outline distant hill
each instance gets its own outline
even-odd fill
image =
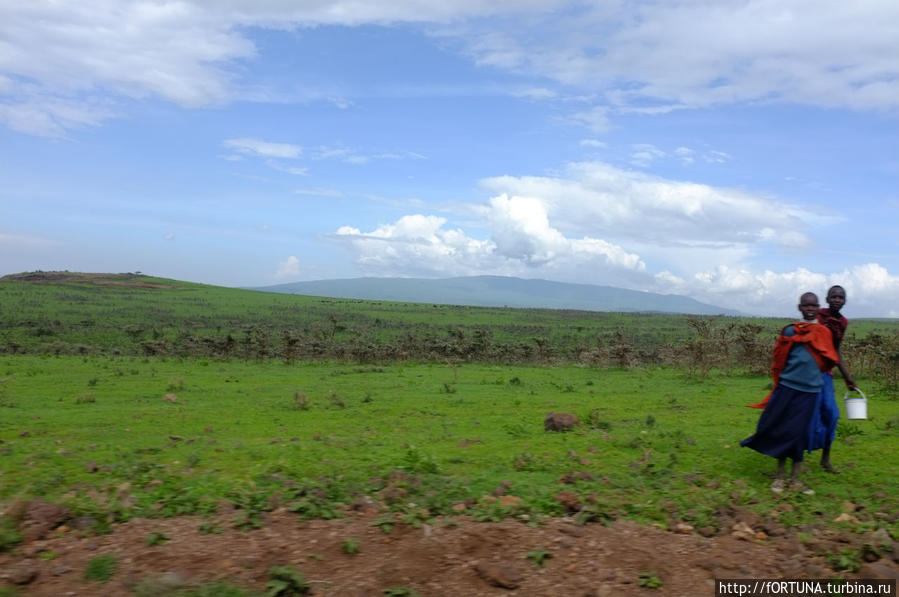
[[[475,306],[562,309],[614,312],[647,312],[710,315],[721,314],[735,316],[743,315],[737,311],[703,303],[681,295],[667,295],[606,286],[564,283],[535,279],[493,276],[474,276],[441,279],[395,278],[362,278],[308,281],[253,288],[262,291],[324,297]]]

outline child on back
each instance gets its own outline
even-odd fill
[[[774,387],[760,416],[755,433],[740,444],[777,459],[777,467],[772,490],[780,494],[785,488],[785,464],[788,457],[792,460],[790,488],[810,494],[815,493],[800,482],[799,475],[803,456],[809,445],[809,429],[818,404],[818,394],[823,385],[821,371],[829,371],[839,359],[829,329],[815,320],[820,307],[815,293],[808,292],[801,295],[798,307],[803,320],[786,326],[778,337],[773,353],[773,365]]]
[[[809,450],[822,449],[821,466],[828,472],[837,473],[830,459],[831,448],[835,434],[839,412],[835,396],[833,376],[831,371],[823,371],[822,375],[823,385],[818,400],[819,406],[810,426]],[[836,364],[849,390],[856,390],[857,386],[843,359],[840,346],[849,322],[840,312],[846,301],[846,293],[843,287],[835,285],[828,290],[826,299],[829,307],[820,309],[816,320],[830,330],[834,347],[838,356]]]

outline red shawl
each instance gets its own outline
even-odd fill
[[[838,362],[839,358],[834,345],[830,329],[821,324],[806,322],[797,322],[793,324],[794,336],[785,336],[782,331],[778,337],[773,352],[773,363],[771,369],[775,388],[779,382],[780,375],[786,364],[789,352],[795,343],[802,343],[806,345],[821,371],[829,371]],[[761,403],[747,405],[751,407],[764,409],[770,397],[770,393]]]
[[[834,347],[839,348],[843,339],[846,330],[848,326],[848,320],[843,316],[839,314],[835,316],[831,313],[829,308],[821,308],[817,316],[817,321],[831,330]]]

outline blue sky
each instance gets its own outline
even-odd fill
[[[841,284],[848,290],[847,316],[899,316],[899,43],[899,4],[891,0],[760,1],[698,0],[571,2],[551,0],[398,0],[390,3],[311,0],[132,1],[104,0],[89,3],[0,0],[0,274],[34,270],[131,271],[227,286],[257,286],[303,280],[368,276],[440,277],[487,274],[598,284],[677,294],[759,315],[792,315],[800,292]]]

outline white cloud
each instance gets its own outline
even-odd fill
[[[593,238],[569,239],[550,226],[539,200],[501,196],[493,198],[483,210],[490,230],[490,239],[476,240],[460,229],[445,229],[446,219],[438,216],[409,215],[366,234],[351,226],[343,226],[337,232],[338,238],[348,244],[357,255],[357,261],[369,274],[442,276],[490,273],[500,275],[547,275],[554,277],[575,275],[578,268],[589,268],[591,276],[598,274],[619,274],[621,281],[646,268],[639,257],[603,240]]]
[[[271,142],[253,138],[235,138],[222,141],[223,146],[238,153],[255,157],[263,157],[285,159],[298,159],[302,154],[302,148],[297,145],[285,143]]]
[[[165,240],[170,241],[175,240],[175,234],[171,232],[170,232],[165,235]]]
[[[703,301],[753,314],[795,316],[799,295],[808,291],[816,292],[823,304],[827,289],[836,283],[846,288],[848,301],[844,312],[851,317],[880,316],[899,317],[899,309],[894,305],[899,294],[899,276],[892,275],[883,267],[875,263],[869,263],[839,272],[823,273],[801,268],[789,272],[757,271],[738,265],[722,265],[683,278],[666,271],[655,275],[655,290],[688,295]]]
[[[780,102],[855,109],[895,109],[899,104],[899,46],[894,42],[899,34],[899,4],[888,0],[873,0],[861,3],[827,0],[811,3],[785,3],[772,0],[697,0],[668,2],[593,3],[576,12],[561,11],[527,23],[499,37],[488,24],[472,23],[466,48],[478,62],[553,79],[561,83],[604,93],[610,106],[621,111],[651,113],[679,109],[748,102]]]
[[[684,165],[688,165],[692,164],[695,160],[695,151],[689,148],[681,146],[675,149],[673,153]]]
[[[589,110],[576,113],[571,116],[572,120],[585,126],[595,133],[605,133],[609,128],[609,108],[602,106],[595,106]]]
[[[599,140],[595,139],[584,139],[580,141],[580,147],[586,147],[590,148],[601,149],[607,147],[607,144]]]
[[[317,0],[296,3],[282,0],[224,0],[213,3],[196,0],[97,0],[87,3],[30,0],[0,3],[0,121],[20,131],[57,136],[74,127],[94,125],[124,110],[128,100],[158,98],[186,107],[205,107],[244,98],[265,102],[285,92],[252,88],[242,77],[244,65],[256,59],[258,50],[249,36],[253,28],[290,29],[307,27],[409,24],[428,25],[430,33],[454,40],[478,64],[557,81],[576,93],[600,94],[606,102],[572,117],[595,131],[605,131],[613,111],[646,113],[745,102],[779,102],[867,110],[890,110],[899,107],[899,3],[889,0],[854,2],[835,0],[786,4],[772,0],[713,0],[576,3],[558,0],[466,0],[457,2]],[[526,97],[548,100],[559,92],[543,86],[523,90]],[[310,97],[348,108],[353,99],[312,93]],[[507,24],[501,34],[495,25],[499,17]]]
[[[294,190],[294,194],[308,196],[319,197],[338,198],[344,196],[340,191],[333,189],[324,189],[318,188],[316,189],[298,189]]]
[[[659,178],[635,171],[624,170],[602,162],[570,163],[560,177],[495,177],[482,180],[481,185],[493,194],[541,198],[550,219],[567,235],[599,235],[618,244],[654,246],[669,252],[685,249],[706,249],[716,259],[715,252],[732,247],[743,248],[760,243],[794,246],[805,238],[803,230],[819,222],[808,211],[741,190]]]
[[[666,153],[651,144],[637,144],[633,146],[634,151],[630,154],[630,162],[635,165],[641,167],[646,167],[650,165],[656,160],[666,157]]]
[[[723,163],[729,161],[732,157],[727,153],[715,150],[711,150],[703,153],[703,159],[708,163]]]
[[[366,275],[418,275],[435,277],[474,274],[516,275],[574,282],[602,284],[692,296],[700,300],[754,314],[793,316],[798,295],[810,289],[823,295],[831,284],[841,284],[849,291],[851,308],[846,312],[857,317],[884,314],[884,305],[893,305],[899,293],[899,279],[875,262],[839,272],[820,272],[807,268],[757,271],[749,264],[754,254],[772,247],[798,254],[809,244],[807,232],[829,221],[806,210],[744,191],[658,178],[596,162],[569,164],[558,177],[497,177],[483,180],[481,185],[493,195],[485,204],[462,207],[460,212],[476,218],[468,225],[487,231],[484,239],[475,238],[464,229],[447,227],[448,218],[420,214],[407,216],[366,233],[353,226],[340,227],[336,237],[353,252]]]
[[[273,160],[267,160],[266,164],[273,169],[290,174],[298,176],[305,176],[308,172],[308,168],[295,166],[285,165]]]
[[[284,261],[280,262],[275,273],[275,279],[282,279],[296,277],[300,273],[300,262],[298,258],[294,256],[290,256]]]
[[[530,88],[514,92],[512,95],[516,97],[520,97],[535,100],[540,100],[553,99],[557,97],[558,93],[552,90],[540,87],[542,88]]]
[[[364,153],[355,149],[344,147],[336,147],[322,146],[309,152],[310,159],[319,160],[339,160],[349,164],[358,165],[363,165],[375,160],[418,160],[427,159],[427,157],[418,153],[409,151],[405,152],[394,152]]]

